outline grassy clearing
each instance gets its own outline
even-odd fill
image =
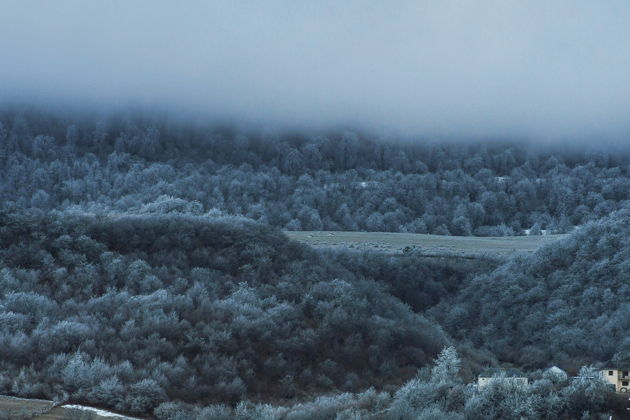
[[[517,254],[527,254],[533,252],[542,245],[565,238],[565,234],[537,236],[497,237],[466,237],[405,233],[369,232],[319,231],[285,231],[286,235],[290,238],[307,244],[316,248],[327,247],[348,248],[362,250],[368,250],[394,254],[401,253],[408,249],[429,257],[450,256],[477,256],[504,257]]]
[[[29,399],[17,398],[6,396],[0,396],[0,420],[8,419],[15,420],[24,420],[28,419],[45,420],[118,420],[130,419],[130,417],[118,416],[113,413],[109,413],[102,415],[94,412],[79,410],[72,408],[61,406],[55,406],[54,401],[35,399]]]
[[[22,399],[10,397],[0,396],[0,419],[13,419],[17,420],[34,418],[41,419],[55,419],[59,417],[51,417],[46,415],[53,409],[54,405],[52,401],[33,399]]]

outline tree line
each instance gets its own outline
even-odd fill
[[[160,420],[187,420],[200,419],[225,420],[275,420],[279,419],[296,420],[353,419],[412,420],[500,420],[507,419],[540,420],[608,419],[611,414],[626,415],[626,400],[618,397],[601,381],[594,377],[598,372],[588,365],[580,369],[580,379],[572,379],[563,371],[539,370],[530,374],[530,384],[526,386],[502,380],[500,374],[492,383],[481,389],[472,384],[465,384],[459,374],[461,360],[453,347],[448,347],[442,350],[434,362],[419,371],[416,376],[404,384],[395,393],[379,392],[372,388],[360,393],[346,393],[329,397],[321,397],[311,402],[282,406],[242,402],[233,408],[223,405],[213,405],[205,407],[187,407],[172,403],[165,403],[156,409],[156,417]]]
[[[214,210],[233,215],[241,215],[287,230],[345,230],[384,231],[463,235],[498,236],[570,231],[573,227],[601,218],[622,207],[630,197],[630,152],[620,146],[582,146],[570,147],[503,142],[438,143],[419,139],[412,141],[383,138],[343,131],[322,133],[269,133],[190,124],[129,114],[117,114],[105,118],[66,116],[45,112],[6,109],[0,113],[0,196],[5,208],[67,209],[78,208],[95,212],[138,212],[147,206],[168,208],[185,206],[201,213]]]
[[[629,154],[624,148],[558,148],[500,142],[458,144],[396,141],[347,132],[265,134],[122,114],[99,119],[28,111],[0,111],[0,377],[0,393],[83,403],[164,419],[215,418],[416,418],[598,418],[615,402],[597,381],[575,381],[543,370],[554,363],[572,373],[591,363],[630,364],[630,342],[626,340],[630,265]],[[314,250],[285,238],[280,229],[378,230],[461,235],[514,235],[574,231],[567,240],[551,243],[531,256],[517,257],[500,264],[425,260],[411,252],[395,256],[352,250]],[[483,367],[511,363],[528,369],[534,385],[524,390],[498,384],[481,391],[467,385]],[[582,376],[594,376],[593,368],[584,368]]]

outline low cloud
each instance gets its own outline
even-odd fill
[[[0,93],[4,100],[115,107],[129,104],[162,108],[206,118],[292,128],[342,125],[437,137],[507,137],[553,139],[626,139],[630,133],[630,3],[623,1],[507,1],[503,0],[407,1],[245,1],[114,1],[98,2],[68,1],[42,2],[10,0],[0,5]]]

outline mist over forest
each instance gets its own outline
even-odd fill
[[[341,3],[327,0],[314,3],[274,0],[263,3],[216,0],[210,2],[194,0],[179,8],[163,0],[132,2],[119,0],[86,4],[78,0],[64,0],[49,4],[28,1],[8,0],[0,8],[0,51],[4,61],[0,69],[0,100],[83,109],[87,107],[116,109],[128,105],[159,108],[212,121],[251,124],[292,129],[340,126],[438,138],[510,138],[548,141],[625,141],[630,127],[626,117],[630,100],[628,47],[630,6],[623,0],[610,0],[601,5],[586,0],[549,2],[543,1],[458,0],[435,2],[399,0],[393,4],[352,0]]]
[[[418,142],[399,143],[345,131],[316,134],[300,133],[274,134],[172,124],[123,116],[78,121],[34,112],[6,113],[0,117],[0,130],[3,182],[0,191],[5,205],[38,209],[81,210],[99,213],[120,212],[188,211],[194,214],[213,212],[244,216],[287,230],[330,230],[377,231],[486,236],[510,236],[528,233],[566,233],[588,221],[597,219],[623,207],[630,196],[630,150],[624,146],[580,145],[571,148],[509,142],[470,142],[466,143]]]
[[[340,416],[423,418],[503,418],[524,410],[524,418],[565,418],[619,410],[619,399],[600,381],[575,382],[569,375],[599,375],[593,366],[628,363],[628,351],[624,331],[629,311],[625,303],[628,244],[628,176],[630,151],[621,145],[578,145],[571,147],[500,141],[458,143],[397,141],[345,130],[322,132],[271,132],[189,124],[131,112],[78,118],[35,108],[6,108],[0,116],[0,195],[2,199],[0,238],[3,373],[0,394],[75,402],[159,418],[336,418]],[[451,255],[428,259],[415,249],[392,255],[357,249],[315,249],[289,240],[281,231],[302,229],[497,237],[570,234],[566,239],[545,245],[534,254],[489,260],[459,260]],[[533,384],[524,389],[508,383],[477,390],[470,384],[485,368],[514,365],[526,370]],[[489,416],[488,401],[503,400]],[[555,365],[565,374],[545,370]]]
[[[103,412],[156,420],[220,420],[607,419],[625,417],[630,378],[630,151],[629,6],[626,2],[457,0],[442,2],[299,2],[193,1],[177,6],[165,1],[88,3],[71,0],[48,3],[9,0],[0,5],[0,413],[0,420],[38,417],[102,420]],[[341,233],[362,238],[362,247],[342,242]],[[479,249],[464,254],[456,246],[463,240]],[[428,238],[452,245],[429,246]]]

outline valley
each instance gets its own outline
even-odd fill
[[[557,234],[530,236],[515,236],[493,237],[454,236],[423,234],[384,232],[318,231],[284,231],[288,237],[316,248],[344,248],[393,254],[399,254],[410,250],[417,254],[429,257],[476,257],[503,258],[515,255],[530,254],[542,246],[566,238],[569,234]]]

